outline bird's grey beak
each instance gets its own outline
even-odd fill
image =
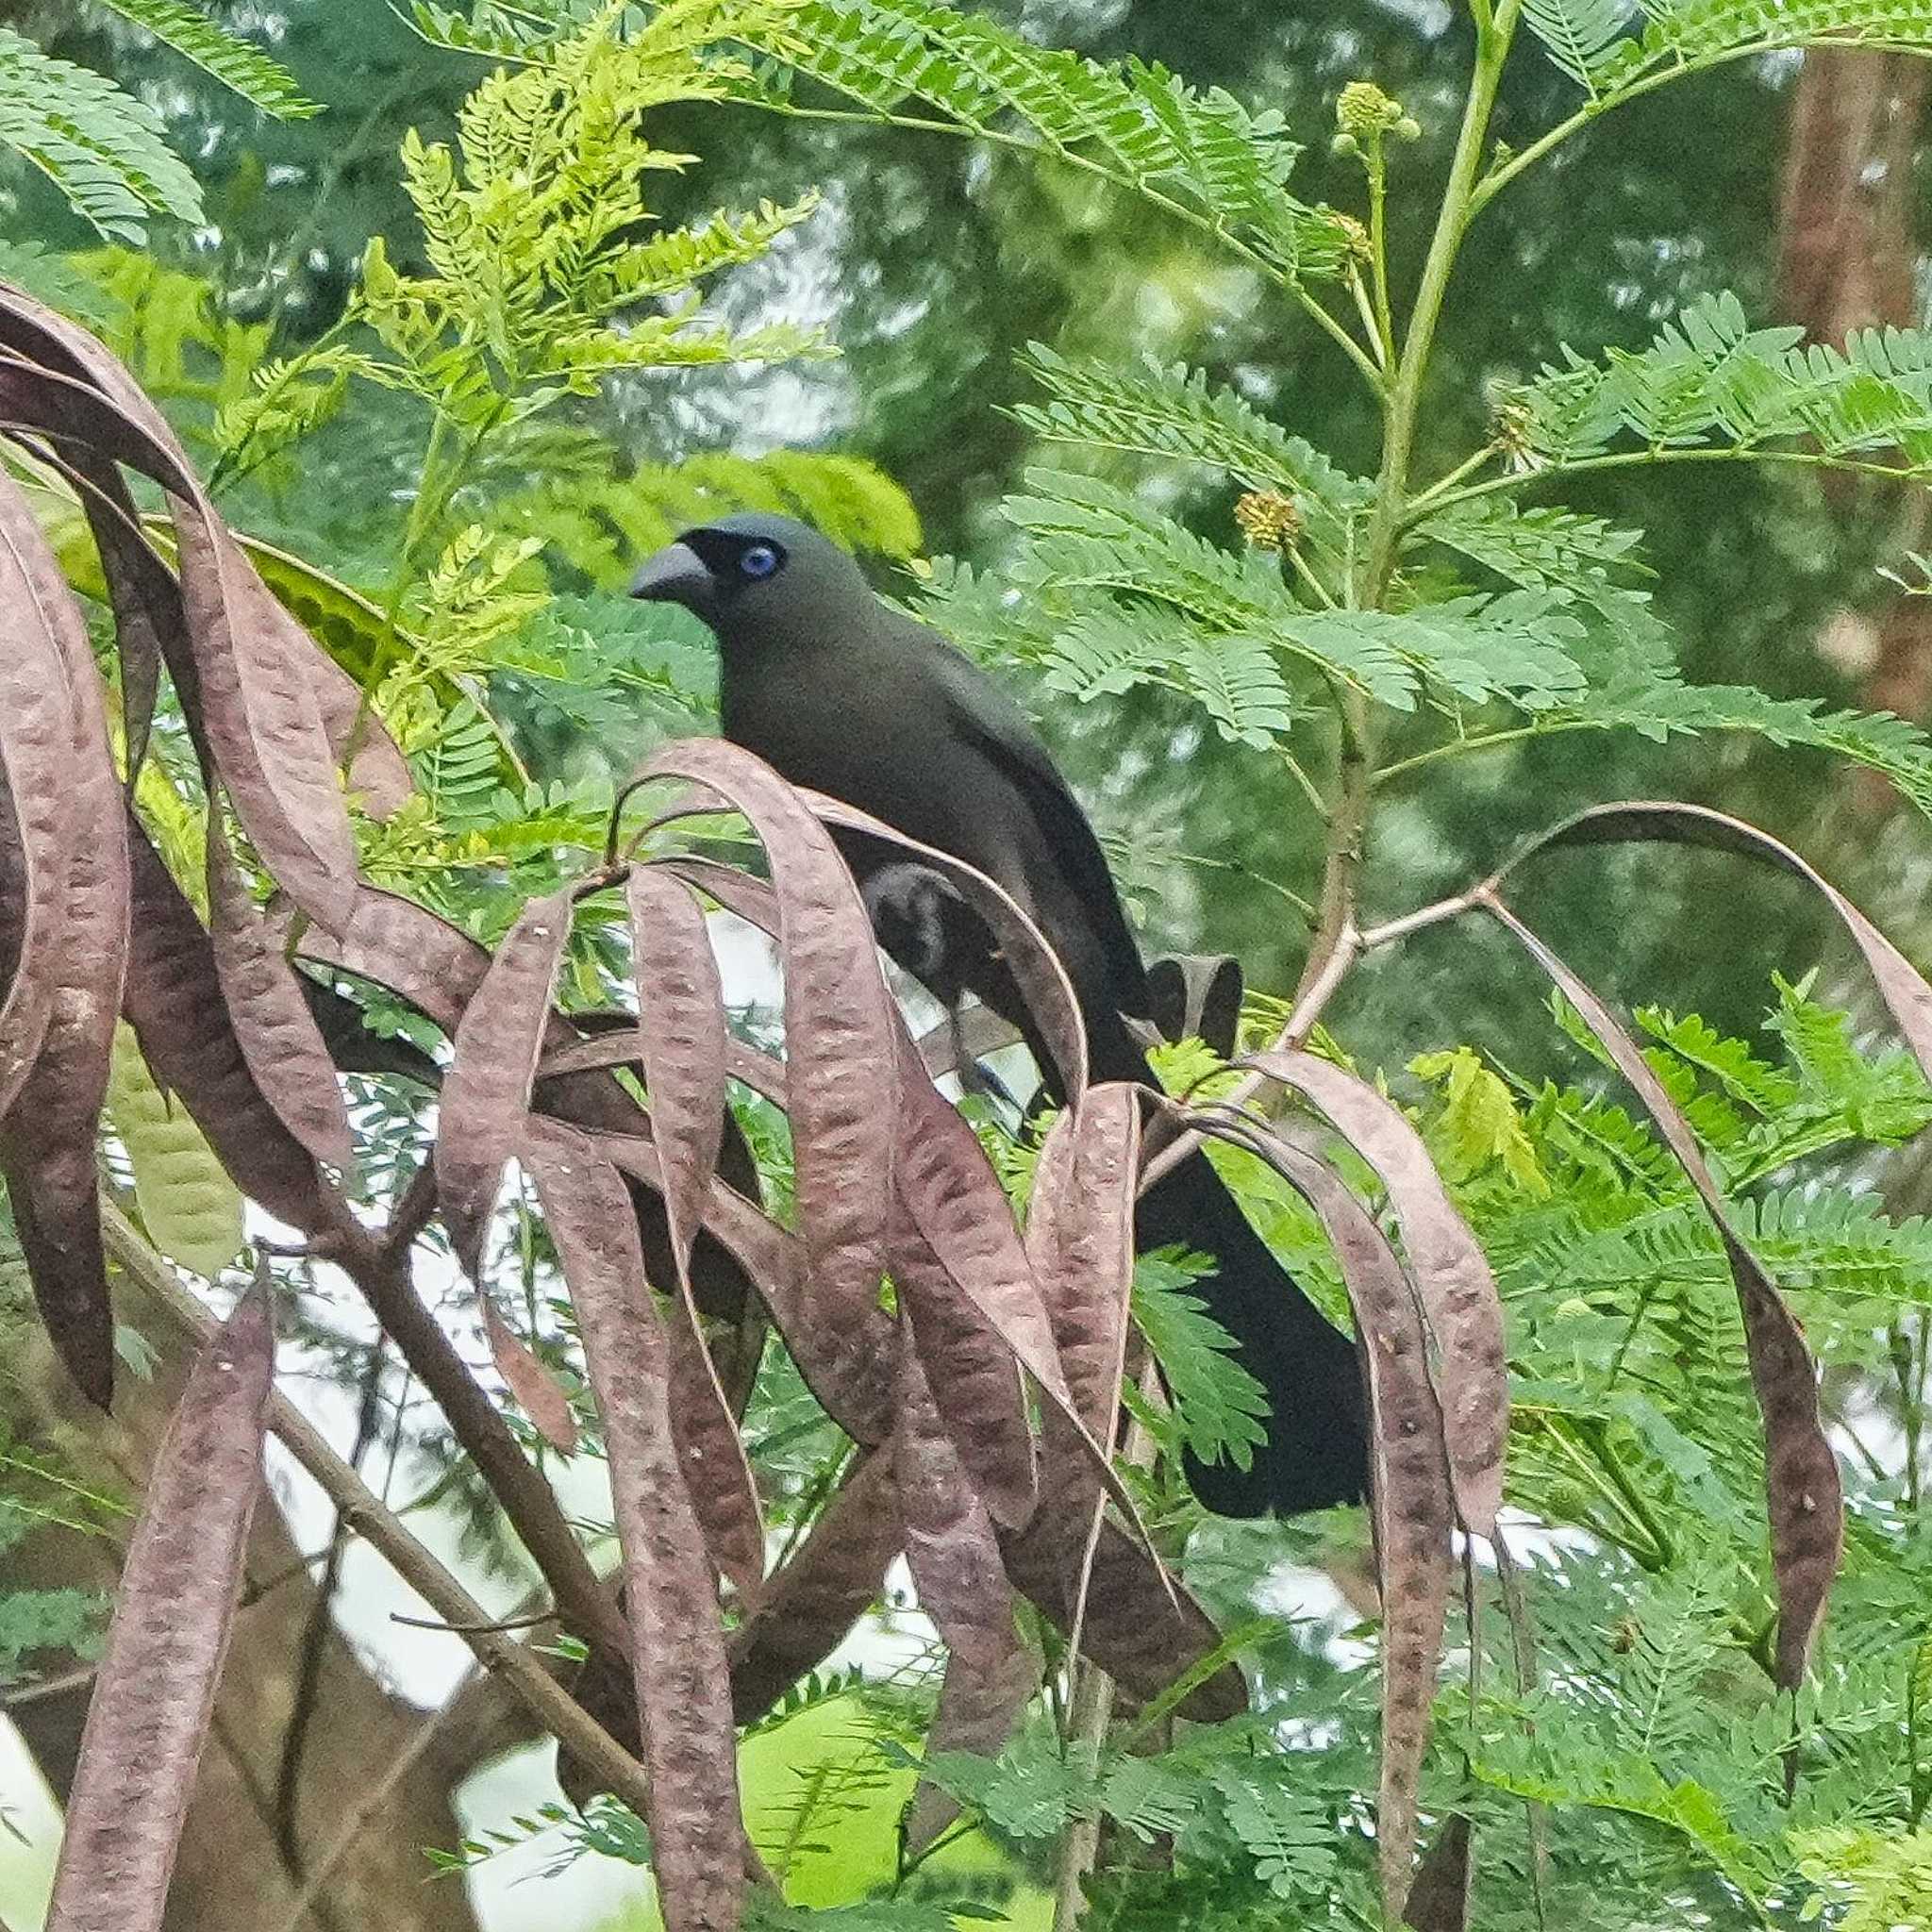
[[[674,602],[700,610],[709,603],[714,585],[710,570],[694,549],[679,541],[659,549],[643,562],[631,581],[630,595],[639,599]]]

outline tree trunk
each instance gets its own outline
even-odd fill
[[[1929,78],[1926,61],[1912,57],[1856,50],[1807,53],[1796,86],[1783,186],[1777,273],[1779,312],[1821,340],[1838,344],[1857,328],[1917,324],[1919,316],[1913,162]],[[1872,612],[1843,612],[1820,640],[1821,653],[1859,676],[1861,705],[1919,721],[1932,708],[1932,599],[1898,595]],[[1894,520],[1892,546],[1898,556],[1927,547],[1927,501],[1924,489],[1826,476],[1826,495],[1847,525],[1873,515],[1875,492],[1883,491],[1882,511]],[[1873,773],[1856,774],[1853,802],[1863,815],[1885,813],[1894,802],[1889,784]]]

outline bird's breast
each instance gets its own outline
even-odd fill
[[[725,738],[758,756],[791,782],[827,794],[879,818],[910,837],[977,863],[972,807],[974,789],[981,777],[969,747],[948,739],[932,707],[908,701],[891,678],[858,675],[815,677],[807,670],[776,691],[766,679],[750,680],[748,690],[727,677],[721,686],[721,722]]]

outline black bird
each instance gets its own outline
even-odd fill
[[[1093,830],[1029,722],[1008,695],[939,636],[876,598],[852,557],[790,518],[743,512],[689,531],[641,565],[632,594],[684,605],[714,630],[720,643],[723,735],[761,757],[790,780],[841,799],[990,874],[1029,913],[1064,963],[1084,1013],[1092,1077],[1156,1085],[1128,1021],[1151,1012],[1146,974]],[[1147,1192],[1139,1211],[1136,1238],[1143,1251],[1179,1241],[1216,1259],[1217,1272],[1195,1285],[1273,1405],[1267,1440],[1249,1471],[1190,1462],[1190,1481],[1208,1507],[1231,1516],[1302,1511],[1364,1496],[1369,1460],[1362,1385],[1353,1345],[1312,1306],[1255,1233],[1206,1158],[1195,1155]],[[951,1007],[969,990],[1024,1031],[1051,1088],[1059,1081],[985,926],[941,881],[878,840],[840,835],[888,954]]]

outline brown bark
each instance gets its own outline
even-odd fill
[[[1912,164],[1931,75],[1924,61],[1907,56],[1855,50],[1808,53],[1796,86],[1783,186],[1776,283],[1780,312],[1819,339],[1837,343],[1860,327],[1913,325],[1919,319]],[[1899,595],[1873,613],[1842,613],[1821,640],[1821,652],[1860,675],[1860,704],[1917,721],[1932,708],[1932,600]],[[1846,522],[1879,511],[1895,519],[1891,546],[1897,555],[1927,547],[1927,500],[1924,490],[1827,477],[1827,499]],[[1867,811],[1884,811],[1892,802],[1890,787],[1874,774],[1857,774],[1856,803]],[[1874,488],[1886,491],[1882,508],[1872,501]]]
[[[459,1882],[430,1883],[425,1846],[452,1846],[460,1835],[452,1796],[464,1775],[528,1738],[528,1727],[492,1680],[475,1680],[441,1711],[423,1709],[385,1689],[332,1624],[323,1636],[316,1695],[295,1804],[294,1833],[304,1873],[322,1873],[299,1923],[305,1932],[475,1932],[476,1922]],[[305,1897],[302,1876],[290,1870],[278,1847],[274,1796],[317,1586],[277,1509],[258,1509],[249,1543],[248,1579],[169,1900],[167,1932],[282,1932]],[[110,1420],[82,1404],[37,1338],[16,1352],[17,1375],[0,1394],[0,1410],[16,1438],[56,1449],[63,1463],[111,1492],[138,1497],[182,1376],[180,1363],[168,1362],[149,1384],[124,1375]],[[92,1681],[69,1657],[33,1659],[54,1685],[7,1709],[58,1798],[71,1778]],[[15,1587],[113,1587],[121,1555],[117,1539],[43,1525],[6,1555],[5,1580]]]
[[[1840,341],[1855,328],[1888,323],[1904,325],[1916,320],[1915,265],[1911,224],[1912,160],[1927,86],[1927,63],[1914,58],[1856,49],[1807,55],[1795,92],[1785,169],[1778,244],[1777,283],[1779,310],[1824,340]]]

